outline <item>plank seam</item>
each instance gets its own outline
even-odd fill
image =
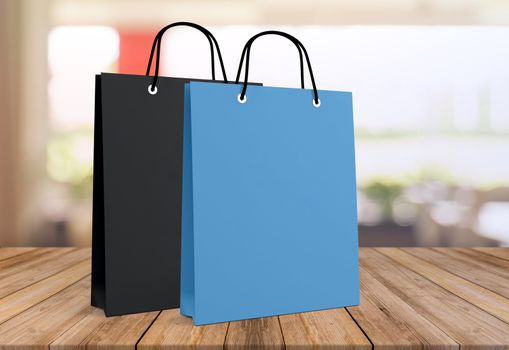
[[[225,336],[223,344],[223,349],[226,349],[226,343],[227,339],[230,326],[231,322],[228,322],[227,329],[226,328]]]
[[[446,288],[429,279],[429,278],[422,274],[416,271],[409,267],[403,265],[398,262],[394,259],[375,248],[376,251],[391,260],[396,264],[405,268],[415,273],[424,278],[430,282],[434,284],[448,293],[464,301],[483,312],[509,325],[508,321],[504,320],[488,311],[483,309],[460,296],[450,291]],[[451,273],[433,264],[431,264],[444,272]],[[427,261],[419,258],[412,255],[414,257],[422,261],[427,262]],[[471,283],[473,283],[461,277],[460,277],[466,281]],[[404,252],[401,248],[394,248],[400,250]],[[489,291],[489,290],[481,286],[480,287],[482,288]],[[454,339],[451,335],[450,337]],[[506,299],[508,298],[502,297]]]
[[[507,259],[490,253],[483,250],[473,249],[476,252],[491,258],[495,258],[502,261],[507,262],[509,261],[509,258]],[[456,251],[459,253],[465,256],[469,256],[461,251]],[[501,249],[503,249],[502,247]]]
[[[16,255],[2,260],[0,260],[1,263],[8,262],[9,259],[22,257],[29,254],[36,255],[31,257],[30,256],[30,260],[19,262],[14,265],[3,269],[9,271],[9,274],[1,278],[4,278],[15,274],[11,271],[8,270],[14,267],[17,268],[21,265],[23,268],[25,264],[29,265],[35,262],[39,262],[49,260],[47,256],[56,251],[56,248],[50,248],[45,248],[32,250],[23,254]],[[48,251],[43,251],[46,249]]]
[[[0,325],[21,314],[29,310],[52,297],[60,293],[70,287],[80,282],[86,278],[88,278],[90,274],[87,274],[87,275],[80,279],[76,281],[61,289],[55,293],[50,295],[31,306],[8,318],[3,321],[0,322]],[[43,281],[54,276],[59,273],[61,273],[66,270],[70,269],[75,266],[87,259],[84,259],[73,265],[67,268],[62,270],[55,274],[47,277],[41,280],[27,286],[15,292],[9,294],[3,297],[2,299],[8,296],[21,291],[35,284]]]
[[[478,250],[476,249],[475,251],[491,257],[494,257],[503,261],[509,261],[509,258],[504,258],[490,253],[483,250]],[[504,249],[505,248],[499,247],[500,249]]]
[[[426,262],[444,271],[464,280],[471,283],[476,285],[479,287],[489,291],[505,299],[509,299],[507,297],[503,295],[498,292],[491,289],[476,282],[471,280],[470,278],[466,278],[457,274],[457,273],[451,271],[441,267],[435,264],[428,260],[423,259],[413,254],[409,251],[404,250],[402,251],[418,259]],[[434,248],[430,248],[440,254],[447,256],[447,254],[444,253],[440,251],[434,250]],[[455,257],[448,256],[450,258],[455,260],[460,261],[460,260],[453,258]],[[493,274],[497,275],[499,275],[493,272],[492,272]],[[503,321],[505,322],[509,324],[509,322]],[[451,293],[453,292],[448,291]]]
[[[481,265],[482,269],[483,268],[485,267],[482,265],[487,265],[489,268],[494,269],[490,272],[498,276],[502,279],[504,280],[508,280],[507,276],[505,274],[501,274],[498,270],[505,270],[505,268],[495,264],[491,262],[481,261],[476,261],[477,264]],[[489,258],[505,263],[509,263],[509,260],[487,253],[474,249],[469,249],[472,251],[484,257]],[[463,256],[463,257],[472,259],[473,257],[469,255],[463,251],[459,250],[454,250],[459,254]],[[437,251],[439,250],[433,249]],[[446,253],[441,253],[444,254]]]
[[[18,274],[16,272],[8,271],[11,269],[16,269],[21,267],[24,269],[31,268],[39,265],[43,263],[48,263],[57,257],[52,257],[48,258],[48,255],[59,251],[57,248],[49,248],[43,248],[46,249],[52,249],[52,250],[40,253],[42,249],[37,249],[29,251],[25,253],[17,255],[1,260],[2,263],[12,258],[17,258],[26,255],[30,253],[39,254],[34,257],[31,257],[30,260],[19,262],[12,266],[5,268],[9,273],[2,277],[2,279]],[[73,248],[65,253],[61,253],[58,257],[67,255],[78,250],[77,248]]]
[[[279,326],[280,328],[282,338],[284,347],[285,350],[287,348],[284,334],[281,323],[280,316],[278,315],[277,317]]]
[[[88,257],[86,257],[82,259],[77,261],[76,263],[71,265],[66,268],[59,270],[54,273],[32,283],[27,285],[24,287],[18,290],[12,292],[1,297],[0,300],[1,300],[11,295],[30,287],[36,284],[44,281],[54,276],[74,267],[79,264],[88,259],[91,259]],[[66,255],[76,251],[77,250],[73,250],[63,254],[64,255]],[[56,294],[56,293],[50,296],[50,297]],[[2,323],[4,322],[0,322],[0,324]],[[67,288],[66,286],[64,289]],[[61,291],[57,292],[58,293]]]
[[[88,316],[88,314],[87,313],[83,313],[83,316],[77,320],[76,321],[76,322],[69,326],[66,330],[55,336],[52,340],[48,342],[48,350],[51,350],[51,346],[52,346],[54,342],[63,336],[68,332],[76,325]],[[69,286],[69,287],[77,283],[78,283],[87,278],[88,278],[88,274],[87,276],[73,284]],[[62,289],[62,291],[63,291],[68,288],[67,286],[66,288]],[[89,306],[87,308],[91,306],[89,304]]]
[[[4,261],[15,257],[19,257],[20,256],[34,251],[35,249],[36,248],[25,251],[19,253],[11,256],[0,259],[0,261]],[[5,249],[8,247],[2,247],[1,249]],[[29,247],[27,248],[31,248],[33,247]]]
[[[344,308],[347,313],[353,321],[361,331],[369,342],[370,342],[371,346],[371,349],[374,349],[374,344],[373,342],[365,331],[359,324],[357,321],[352,315],[348,309],[348,307],[346,307]]]
[[[428,312],[424,313],[419,312],[410,304],[398,296],[396,296],[404,302],[422,317],[432,324],[455,342],[458,346],[458,350],[460,350],[464,347],[469,345],[462,344],[458,339],[441,327],[433,322],[433,320],[429,318]],[[379,251],[375,248],[371,248],[376,252],[393,261],[397,265],[402,266],[403,268],[407,268]],[[365,269],[367,273],[368,273],[379,282],[384,284],[383,278],[377,278],[377,274],[372,274],[369,270]],[[444,289],[448,294],[456,295],[438,285],[434,282],[429,280],[425,277],[421,276],[433,284],[437,285],[440,289]],[[415,273],[417,273],[410,269],[409,270]],[[393,287],[398,289],[395,286]]]
[[[138,350],[138,346],[141,341],[145,335],[147,333],[154,323],[158,318],[161,315],[162,311],[161,309],[151,322],[150,322],[148,326],[140,336],[135,345],[135,349]]]
[[[459,349],[460,343],[451,335],[437,325],[430,319],[418,311],[414,306],[410,304],[398,295],[394,293],[392,293],[394,297],[398,299],[412,310],[418,315],[427,321],[451,340],[455,342],[454,343]],[[420,341],[422,337],[418,330],[414,326],[410,325],[405,321],[404,324],[406,328],[414,334]],[[374,274],[365,267],[363,267],[364,273],[369,275],[378,282],[385,285],[383,280],[379,279],[376,274]],[[421,341],[421,346],[426,347],[424,346],[428,345],[432,346],[434,344],[428,343],[426,339],[422,339],[427,342]],[[377,298],[381,303],[385,305],[384,302]],[[356,319],[351,315],[354,320]]]
[[[75,285],[75,284],[79,283],[85,279],[88,278],[88,275],[73,283],[54,294],[34,305],[11,317],[5,320],[4,322],[0,323],[1,324],[16,317],[21,314],[28,311],[34,307],[35,307],[46,300],[62,292],[68,288]],[[76,322],[71,325],[65,330],[59,334],[55,336],[52,340],[48,342],[47,347],[48,350],[50,350],[50,347],[53,342],[61,336],[68,331],[84,318],[87,316],[84,313],[83,317],[79,318]]]

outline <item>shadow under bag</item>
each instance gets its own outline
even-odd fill
[[[306,50],[298,40],[282,32],[269,31],[260,33],[249,40],[244,49],[237,77],[238,82],[243,60],[246,55],[245,79],[242,85],[191,82],[186,85],[186,109],[185,113],[182,242],[182,280],[181,313],[191,317],[197,325],[355,305],[359,303],[358,249],[352,93],[317,90]],[[313,86],[313,90],[257,86],[247,86],[251,43],[258,37],[267,34],[282,35],[298,44],[305,55]]]
[[[175,26],[185,25],[201,30],[207,37],[211,47],[212,76],[214,80],[214,42],[220,60],[224,81],[227,81],[219,48],[215,39],[209,31],[193,23],[179,22],[164,27],[155,37],[146,76],[102,73],[96,77],[96,95],[94,149],[93,226],[92,272],[92,305],[103,308],[107,316],[118,315],[179,307],[180,291],[182,164],[183,117],[184,113],[184,86],[190,79],[159,77],[158,73],[161,39],[166,30]],[[154,77],[149,76],[154,51],[157,46],[157,52]]]

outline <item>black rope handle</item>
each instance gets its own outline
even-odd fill
[[[158,55],[157,60],[159,59],[160,49],[161,42],[162,36],[166,30],[174,26],[181,25],[187,25],[186,22],[178,22],[170,25],[160,30],[154,39],[153,44],[151,50],[149,61],[146,73],[147,77],[150,73],[151,65],[152,65],[153,55],[157,44],[158,51]],[[215,65],[214,48],[213,43],[209,35],[204,30],[198,29],[204,34],[209,42],[211,55],[212,79],[215,80]],[[158,70],[158,62],[156,62],[156,73]]]
[[[156,59],[154,77],[153,81],[150,87],[150,91],[155,92],[159,73],[160,50],[162,37],[167,30],[173,27],[180,26],[188,26],[196,29],[202,32],[207,38],[209,42],[211,55],[212,80],[215,80],[215,67],[214,44],[217,51],[218,56],[222,72],[224,82],[227,83],[227,76],[219,46],[217,41],[210,31],[200,25],[190,22],[175,22],[164,27],[160,30],[154,39],[150,55],[146,73],[149,77],[154,54],[156,50]]]
[[[300,44],[295,41],[290,39],[295,45],[299,54],[300,66],[300,70],[301,88],[304,89],[305,85],[304,78],[303,57],[301,49],[299,45]],[[239,66],[236,77],[236,83],[240,82],[239,81],[240,76],[245,55],[249,45],[245,45],[241,55]]]
[[[313,101],[314,105],[318,107],[320,104],[318,93],[308,53],[304,46],[298,39],[287,33],[279,31],[274,31],[270,30],[259,33],[250,38],[245,45],[244,49],[246,60],[243,87],[240,95],[239,96],[239,101],[245,101],[244,99],[246,94],[248,83],[249,62],[250,56],[250,52],[252,43],[259,37],[267,35],[277,35],[282,36],[288,39],[298,46],[304,52],[313,88]],[[243,63],[244,53],[241,58],[237,75],[236,84],[240,83],[239,82],[239,78]],[[301,77],[303,74],[303,69],[301,69]]]

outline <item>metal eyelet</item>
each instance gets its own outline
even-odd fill
[[[244,97],[245,98],[241,99],[241,95],[240,93],[237,97],[237,101],[242,104],[246,103],[247,101],[247,97],[245,94]]]
[[[152,85],[151,83],[148,87],[148,90],[149,94],[153,95],[157,94],[158,90],[157,86],[155,86],[152,90]]]
[[[321,106],[321,102],[319,98],[317,104],[313,98],[312,103],[315,108],[319,108]]]

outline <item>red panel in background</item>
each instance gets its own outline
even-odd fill
[[[151,48],[155,34],[155,31],[145,32],[136,32],[119,30],[120,46],[118,64],[118,72],[124,74],[130,74],[145,75]],[[152,73],[154,69],[154,61],[152,67]]]

